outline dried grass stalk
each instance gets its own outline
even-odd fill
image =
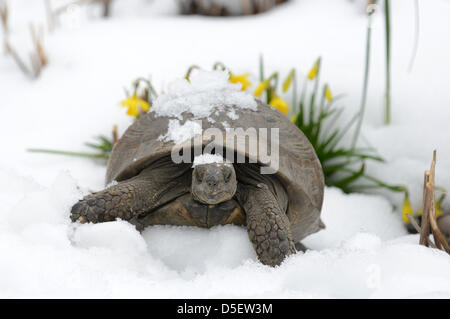
[[[5,35],[5,47],[7,54],[11,55],[11,56],[18,66],[21,71],[26,75],[33,79],[38,78],[41,73],[42,69],[48,64],[48,59],[43,46],[43,34],[42,27],[37,31],[31,23],[30,25],[30,30],[31,36],[33,43],[33,51],[29,55],[30,58],[31,70],[27,65],[18,53],[16,49],[12,46],[7,37]]]
[[[421,228],[417,223],[413,216],[407,213],[406,213],[411,223],[411,224],[417,232],[418,233],[422,232],[421,231]],[[430,247],[435,248],[437,248],[435,244],[427,237],[427,243]]]
[[[421,230],[420,233],[420,244],[427,245],[429,241],[429,234],[430,226],[432,232],[436,248],[443,250],[450,254],[450,247],[446,240],[445,236],[442,233],[438,227],[436,217],[435,196],[434,198],[435,184],[435,177],[436,155],[436,150],[433,153],[433,159],[431,165],[430,170],[426,171],[425,175],[424,188],[424,199]]]
[[[5,44],[6,52],[11,55],[14,60],[22,72],[26,74],[28,76],[32,77],[32,73],[28,68],[16,51],[10,44],[9,41],[6,41]]]
[[[9,29],[8,24],[9,14],[8,7],[6,2],[2,2],[4,3],[0,4],[0,17],[2,25],[3,31],[5,35],[9,33]]]
[[[429,171],[425,171],[424,182],[423,203],[421,223],[420,239],[419,244],[427,246],[427,241],[429,234],[430,229],[428,216],[429,215],[424,212],[428,212],[430,203],[429,195],[430,195],[426,190],[426,185],[427,185],[429,181],[430,175]]]
[[[0,19],[1,21],[4,38],[4,45],[5,51],[7,54],[8,50],[8,44],[9,28],[8,24],[9,14],[8,7],[6,2],[4,2],[0,4]]]
[[[34,51],[30,55],[30,57],[35,76],[37,78],[40,74],[42,69],[48,64],[48,60],[47,56],[43,47],[43,31],[41,26],[37,32],[35,28],[31,23],[30,25],[30,31],[34,47]]]

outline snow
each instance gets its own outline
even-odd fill
[[[312,250],[291,256],[279,267],[274,269],[259,264],[245,228],[229,225],[207,229],[191,227],[157,226],[148,228],[141,234],[124,220],[100,224],[73,224],[69,222],[69,207],[88,191],[77,189],[76,181],[67,172],[60,174],[50,187],[36,187],[32,181],[25,184],[30,189],[23,198],[19,199],[9,212],[2,211],[0,218],[0,250],[2,257],[0,264],[0,297],[88,297],[126,297],[194,298],[215,297],[315,297],[337,298],[418,297],[450,297],[450,275],[447,270],[450,265],[450,258],[444,252],[417,246],[418,236],[407,235],[385,198],[365,195],[345,195],[335,189],[326,189],[323,217],[327,229],[309,237],[305,242]],[[338,218],[337,204],[343,201],[353,205],[345,206],[345,214]],[[386,225],[391,225],[389,230],[384,229]]]
[[[202,133],[202,128],[201,123],[194,121],[190,120],[186,120],[182,125],[179,120],[175,119],[169,120],[168,130],[166,134],[159,137],[160,140],[168,141],[172,141],[176,144],[180,144],[185,141],[190,139],[196,135]]]
[[[224,160],[223,156],[216,154],[209,154],[205,153],[207,154],[202,154],[195,157],[193,163],[193,167],[197,166],[198,165],[216,163],[222,163],[225,161]]]
[[[183,78],[176,80],[169,85],[168,92],[158,97],[155,101],[151,111],[156,113],[159,116],[171,116],[181,118],[183,113],[187,112],[193,114],[194,118],[206,118],[215,110],[219,107],[232,107],[230,112],[232,119],[236,119],[236,115],[233,108],[247,108],[255,110],[257,106],[256,102],[253,96],[247,92],[241,91],[241,83],[233,84],[229,82],[229,72],[220,70],[210,71],[199,70],[191,75],[189,81]]]
[[[81,145],[96,135],[108,133],[116,123],[122,133],[132,121],[118,104],[124,97],[122,89],[137,77],[151,75],[157,91],[166,90],[171,98],[160,104],[162,113],[178,118],[183,110],[177,103],[190,97],[179,93],[177,86],[190,91],[193,83],[179,82],[171,89],[170,81],[181,77],[190,65],[197,64],[207,70],[219,59],[235,73],[258,72],[258,53],[264,53],[267,75],[276,70],[285,75],[293,65],[298,68],[299,77],[305,75],[317,56],[322,55],[322,79],[329,83],[334,94],[346,93],[340,103],[346,108],[347,119],[358,109],[363,68],[366,20],[362,12],[364,1],[291,1],[267,14],[226,20],[215,18],[175,15],[175,1],[152,0],[113,1],[113,16],[107,20],[98,19],[99,6],[77,8],[61,17],[61,26],[43,39],[49,55],[49,65],[37,81],[28,80],[7,56],[0,56],[0,129],[2,148],[0,166],[0,297],[126,297],[192,298],[197,297],[238,297],[427,298],[450,298],[450,257],[440,251],[419,246],[417,235],[407,235],[400,218],[401,195],[385,192],[346,195],[334,188],[327,188],[322,216],[327,228],[306,238],[304,243],[313,250],[291,256],[279,267],[273,269],[259,264],[244,228],[229,225],[210,229],[167,226],[151,227],[140,234],[125,221],[83,225],[69,223],[70,207],[90,191],[104,188],[105,163],[76,158],[26,153],[25,148],[34,147],[88,151]],[[450,37],[449,0],[419,1],[421,18],[419,49],[412,72],[407,71],[413,42],[413,2],[406,0],[391,1],[393,54],[392,61],[393,124],[382,126],[382,108],[384,96],[384,40],[383,16],[378,12],[374,15],[371,71],[362,145],[371,144],[387,161],[383,164],[369,164],[366,172],[389,182],[408,185],[415,211],[420,207],[424,170],[429,167],[432,149],[438,150],[436,183],[450,190],[449,135],[450,97],[448,93],[450,68],[450,44],[444,41]],[[11,40],[25,58],[31,46],[28,31],[30,21],[45,22],[41,1],[11,0]],[[192,99],[194,107],[203,98],[209,100],[199,88]],[[242,97],[238,85],[225,88]],[[450,209],[447,198],[442,206],[445,212]],[[210,112],[201,107],[194,112]],[[51,1],[55,5],[65,1]]]
[[[257,105],[253,96],[247,92],[241,91],[241,83],[234,84],[229,82],[229,72],[220,70],[209,71],[199,70],[191,75],[189,81],[184,78],[176,80],[169,85],[167,92],[159,96],[155,101],[150,111],[155,113],[159,116],[168,116],[177,118],[175,119],[170,119],[167,134],[161,135],[159,139],[166,141],[172,141],[177,145],[195,136],[202,133],[201,123],[195,121],[195,119],[207,118],[212,124],[216,121],[209,117],[212,113],[223,112],[232,120],[239,119],[235,111],[236,108],[247,108],[256,110]],[[193,115],[193,120],[186,120],[182,125],[179,121],[183,119],[182,113],[189,113]]]

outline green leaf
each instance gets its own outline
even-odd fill
[[[364,174],[365,166],[365,164],[362,164],[360,169],[358,171],[354,172],[349,176],[338,181],[334,183],[334,185],[340,188],[344,189],[348,188],[349,184],[355,181],[359,178]]]

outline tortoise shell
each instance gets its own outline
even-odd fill
[[[259,146],[270,148],[274,146],[279,148],[278,171],[274,165],[261,158],[260,153],[247,146],[252,138],[240,139],[242,143],[235,146],[235,152],[261,164],[261,166],[272,167],[276,170],[274,177],[279,179],[285,188],[289,198],[287,212],[294,240],[298,241],[324,227],[320,219],[324,190],[324,178],[321,165],[312,146],[303,133],[280,112],[256,99],[257,105],[256,109],[232,107],[218,107],[206,118],[194,119],[191,113],[182,113],[182,119],[177,119],[182,123],[192,120],[201,121],[202,132],[200,142],[203,146],[211,142],[211,137],[204,133],[209,128],[214,128],[223,133],[224,139],[214,141],[215,145],[223,146],[228,149],[227,141],[234,137],[229,133],[229,128],[241,128],[245,130],[252,128],[267,128],[269,134],[272,129],[279,129],[279,145],[271,145],[276,142],[265,136],[259,135],[257,140],[266,139]],[[168,132],[170,120],[176,120],[176,117],[159,116],[154,112],[150,111],[133,123],[115,145],[109,160],[106,175],[106,184],[131,178],[160,158],[170,156],[175,147],[191,142],[195,137],[188,136],[185,142],[180,144],[164,138]]]

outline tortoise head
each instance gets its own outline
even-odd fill
[[[194,199],[195,200],[204,204],[217,204],[231,199],[235,195],[237,184],[235,171],[233,165],[226,163],[210,163],[197,165],[193,168],[191,192]]]

